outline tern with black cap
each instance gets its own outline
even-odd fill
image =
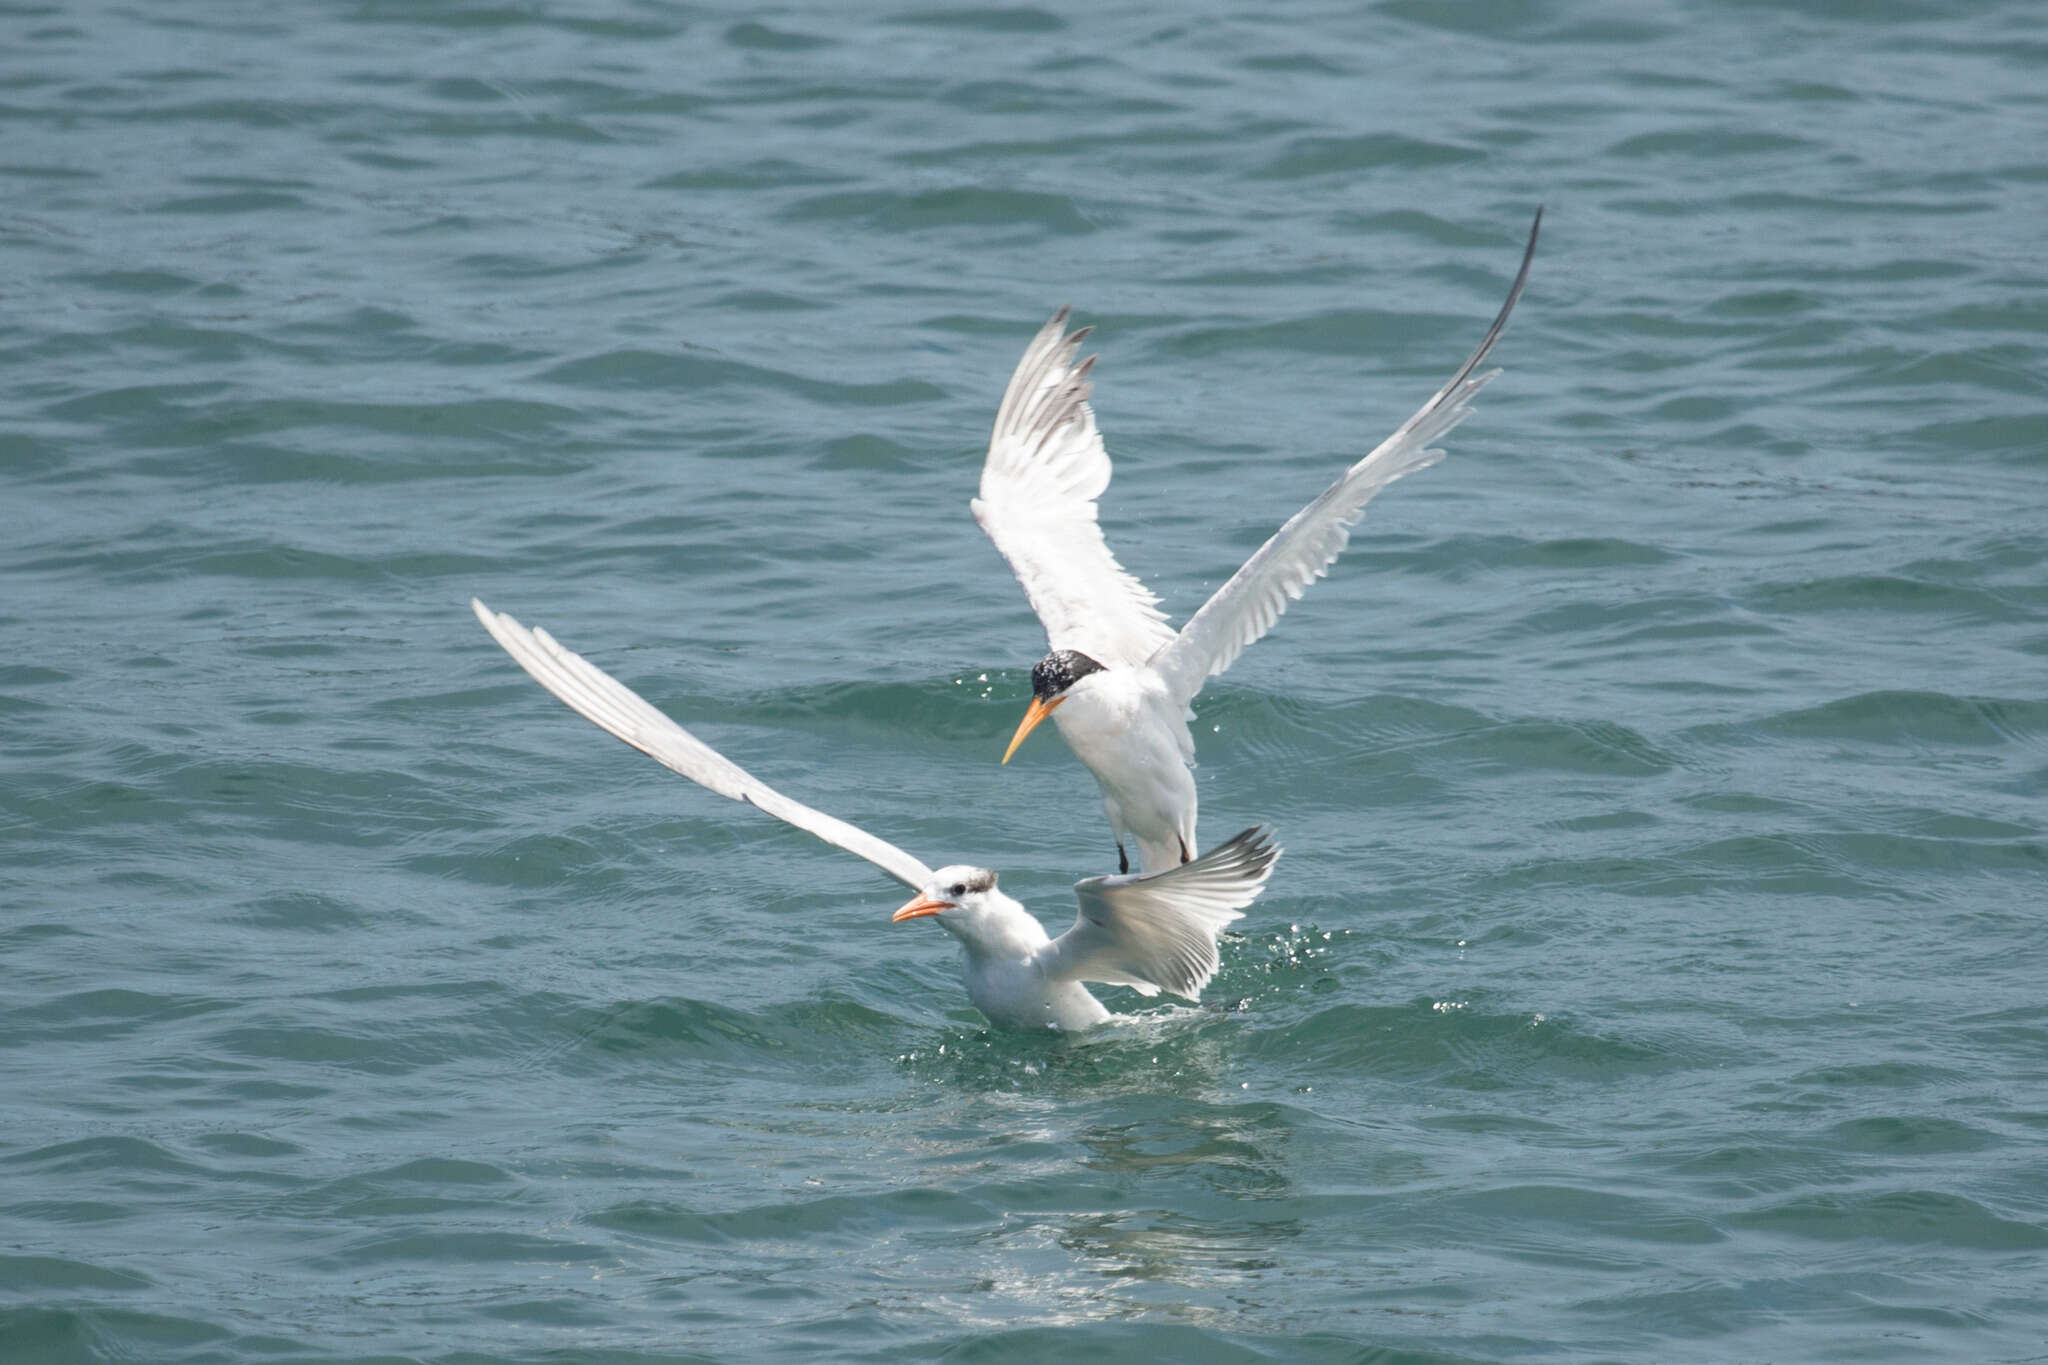
[[[1009,564],[1045,629],[1050,652],[1032,670],[1033,696],[1002,761],[1048,716],[1098,781],[1123,872],[1130,869],[1126,840],[1136,843],[1140,869],[1154,873],[1188,862],[1198,853],[1190,705],[1208,678],[1226,670],[1341,553],[1368,500],[1396,479],[1441,460],[1444,451],[1430,447],[1469,414],[1469,401],[1498,371],[1477,372],[1495,345],[1527,281],[1543,216],[1539,207],[1509,295],[1478,346],[1455,375],[1409,419],[1280,529],[1175,633],[1154,596],[1114,558],[1098,525],[1096,502],[1110,483],[1111,467],[1091,406],[1093,357],[1075,360],[1087,329],[1066,333],[1067,309],[1056,314],[1031,342],[1007,386],[997,417],[972,513]]]

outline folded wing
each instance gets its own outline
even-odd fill
[[[1052,943],[1052,976],[1130,986],[1149,996],[1163,990],[1194,1000],[1218,969],[1217,936],[1259,895],[1281,851],[1264,826],[1246,830],[1201,857],[1160,874],[1094,877],[1075,884],[1080,907],[1075,925]]]
[[[487,630],[521,667],[578,714],[674,771],[723,796],[752,805],[823,840],[861,856],[915,889],[931,880],[931,870],[904,851],[849,824],[783,796],[700,741],[623,684],[557,642],[543,630],[531,629],[473,599],[472,608]]]
[[[1037,334],[1014,372],[1000,406],[972,513],[1010,566],[1044,626],[1052,649],[1076,649],[1110,666],[1141,664],[1174,637],[1156,598],[1113,557],[1098,525],[1096,503],[1110,481],[1111,467],[1089,403],[1093,359],[1074,361],[1086,329],[1063,336],[1068,310],[1062,309]]]
[[[1523,259],[1506,300],[1478,347],[1454,376],[1403,425],[1276,532],[1151,661],[1181,703],[1191,702],[1208,677],[1224,672],[1247,645],[1260,638],[1315,579],[1320,578],[1345,547],[1351,531],[1370,499],[1396,479],[1441,460],[1445,452],[1430,447],[1470,414],[1470,399],[1500,371],[1475,373],[1494,347],[1527,281],[1543,216],[1537,209]]]

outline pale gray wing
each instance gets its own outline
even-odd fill
[[[1114,558],[1098,525],[1096,503],[1110,481],[1111,467],[1089,403],[1093,357],[1076,364],[1075,356],[1087,330],[1063,334],[1068,314],[1064,307],[1037,333],[1014,372],[1000,405],[972,513],[1010,566],[1047,633],[1051,649],[1076,649],[1106,665],[1137,665],[1174,637],[1156,598]]]
[[[1533,221],[1524,256],[1506,300],[1478,347],[1454,376],[1404,424],[1274,534],[1151,661],[1181,703],[1191,702],[1208,677],[1222,673],[1248,645],[1261,637],[1314,580],[1324,575],[1348,542],[1350,531],[1371,498],[1394,480],[1439,461],[1445,452],[1429,447],[1470,414],[1470,399],[1500,371],[1475,372],[1496,344],[1528,278],[1542,218],[1540,207]]]
[[[1281,851],[1265,826],[1246,830],[1197,859],[1162,873],[1088,878],[1075,885],[1080,908],[1075,925],[1053,942],[1051,976],[1128,985],[1149,996],[1163,990],[1194,1000],[1219,968],[1216,938],[1259,895]]]
[[[849,824],[785,797],[700,741],[626,686],[557,642],[543,630],[531,629],[473,599],[471,604],[479,620],[513,659],[557,698],[594,724],[674,771],[723,796],[752,805],[827,842],[861,856],[912,888],[921,888],[931,880],[931,870],[906,852]]]

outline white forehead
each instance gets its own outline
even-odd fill
[[[937,870],[933,875],[934,881],[941,886],[949,888],[955,885],[963,885],[970,891],[988,891],[996,885],[996,874],[989,869],[967,865],[952,865]]]

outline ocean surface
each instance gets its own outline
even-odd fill
[[[2043,1361],[2048,1345],[2048,15],[2034,0],[1388,0],[1375,4],[675,4],[633,0],[18,1],[0,13],[0,1361],[69,1362],[1424,1362]],[[1440,463],[1375,500],[1345,557],[1197,705],[1204,842],[1271,820],[1288,850],[1199,1006],[1101,991],[1130,1020],[1082,1038],[992,1033],[968,1004],[949,936],[887,919],[905,891],[862,861],[675,777],[602,735],[531,683],[476,625],[470,596],[551,630],[767,780],[932,862],[981,862],[1057,930],[1077,879],[1115,866],[1092,780],[1049,730],[1000,767],[1044,637],[968,510],[997,396],[1028,338],[1063,303],[1095,330],[1097,406],[1117,471],[1101,514],[1120,557],[1183,619],[1279,524],[1449,377],[1501,302],[1538,203],[1545,235],[1492,384]]]

